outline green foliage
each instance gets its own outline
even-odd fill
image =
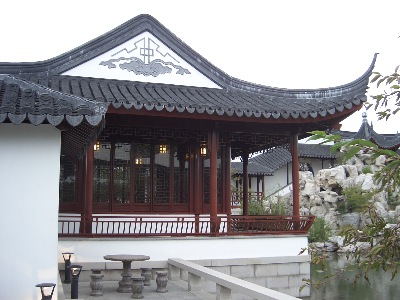
[[[346,252],[347,258],[355,261],[359,269],[363,270],[364,277],[368,282],[368,272],[371,270],[376,270],[380,268],[386,271],[391,270],[392,274],[392,279],[396,276],[398,267],[400,263],[400,253],[399,249],[400,239],[400,228],[398,223],[392,226],[387,226],[387,222],[383,218],[377,214],[375,209],[369,206],[368,215],[370,219],[370,224],[366,225],[361,232],[352,226],[350,226],[343,228],[341,233],[344,237],[344,245],[352,245],[356,247],[354,252]],[[371,247],[369,250],[363,251],[357,248],[358,242],[365,242],[369,243]]]
[[[332,229],[329,223],[324,220],[326,219],[322,218],[315,218],[314,222],[309,231],[308,238],[308,239],[310,243],[315,242],[323,242],[327,241],[329,237],[332,233]]]
[[[345,213],[360,212],[364,210],[364,209],[368,207],[368,202],[376,193],[375,191],[371,191],[367,192],[363,191],[360,186],[354,185],[343,189],[341,194],[344,196],[344,200],[339,202],[337,209],[339,213]]]
[[[285,208],[285,206],[283,202],[278,200],[278,201],[275,202],[269,199],[269,200],[266,201],[267,213],[267,214],[272,215],[286,215]]]
[[[250,200],[249,203],[249,215],[265,215],[266,213],[266,211],[262,203],[262,202],[255,200]]]
[[[371,79],[371,83],[376,83],[378,88],[382,83],[386,85],[387,89],[383,93],[376,95],[371,96],[375,103],[367,103],[367,109],[374,106],[374,109],[377,113],[379,120],[383,119],[387,120],[391,116],[395,114],[400,111],[400,74],[398,73],[399,67],[398,65],[395,69],[395,72],[390,75],[383,75],[378,72],[372,72],[376,75]],[[389,108],[387,107],[390,101],[394,103],[394,109]]]
[[[373,173],[370,166],[364,166],[362,169],[362,173],[365,174],[369,174],[367,173],[373,174]]]
[[[266,215],[267,213],[267,212],[263,205],[262,201],[259,201],[255,199],[249,199],[248,206],[248,210],[249,215]],[[243,206],[242,208],[242,213],[243,211]]]
[[[400,205],[400,197],[399,193],[397,193],[389,192],[388,195],[387,203],[391,209],[395,209],[396,206]]]

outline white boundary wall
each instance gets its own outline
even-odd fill
[[[110,254],[137,254],[148,255],[152,261],[166,261],[172,257],[176,257],[187,260],[218,259],[227,259],[269,257],[297,256],[302,249],[308,246],[307,235],[272,235],[270,236],[253,236],[231,237],[185,237],[175,238],[171,237],[149,238],[90,238],[59,238],[58,262],[63,264],[62,252],[73,252],[72,263],[104,262],[103,256]]]
[[[45,282],[58,283],[57,262],[57,225],[58,215],[60,142],[61,138],[60,131],[50,125],[43,125],[37,126],[25,124],[18,125],[8,124],[0,124],[0,201],[1,205],[0,214],[0,264],[1,268],[0,277],[0,299],[11,299],[32,300],[41,299],[39,289],[35,287],[36,284]],[[52,298],[57,300],[57,290]]]

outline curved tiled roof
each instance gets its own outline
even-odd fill
[[[0,123],[10,123],[14,124],[29,123],[34,125],[49,124],[62,128],[62,153],[72,156],[77,156],[83,153],[86,147],[94,141],[97,137],[104,125],[104,117],[107,107],[105,104],[50,89],[44,86],[34,83],[9,75],[0,75]]]
[[[304,158],[322,158],[324,159],[337,158],[336,152],[332,154],[331,151],[331,145],[310,144],[304,144],[300,143],[302,144],[298,144],[298,156]]]
[[[124,108],[129,110],[158,111],[205,114],[216,118],[220,116],[246,118],[290,120],[295,123],[303,119],[309,119],[311,123],[316,118],[328,119],[337,114],[350,114],[366,100],[365,94],[370,76],[375,63],[376,54],[370,66],[362,76],[352,82],[336,87],[308,90],[275,88],[247,82],[228,75],[213,65],[183,42],[155,19],[148,15],[140,15],[105,34],[79,47],[57,57],[42,62],[30,63],[0,63],[0,73],[13,74],[47,86],[52,89],[74,95],[106,102],[115,108]],[[201,73],[221,87],[221,89],[214,89],[146,83],[62,76],[59,75],[102,54],[127,41],[145,31],[149,32],[159,39],[168,47],[177,53]]]
[[[367,116],[366,113],[363,113],[363,120],[362,124],[359,129],[357,133],[351,132],[335,131],[335,133],[339,134],[345,139],[362,139],[369,140],[377,144],[380,148],[396,150],[400,147],[400,133],[394,134],[380,134],[374,131],[372,126],[368,124]]]
[[[102,120],[107,108],[105,104],[50,89],[44,86],[9,75],[0,75],[0,123],[8,121],[14,124],[19,124],[24,122],[28,122],[35,125],[46,123],[56,126],[60,125],[64,121],[74,127],[78,125],[85,119],[91,126],[97,126]]]
[[[30,77],[29,80],[39,82],[54,90],[85,98],[107,103],[113,107],[138,110],[175,112],[182,113],[195,113],[219,116],[252,117],[270,119],[301,119],[323,117],[360,105],[366,98],[362,91],[356,90],[348,91],[345,97],[339,90],[321,90],[298,92],[286,90],[280,93],[276,91],[269,93],[252,92],[236,89],[223,89],[181,86],[168,84],[149,83],[78,77],[58,75],[45,78]]]
[[[259,175],[272,176],[274,172],[275,171],[266,166],[264,166],[255,162],[249,162],[248,165],[248,174],[251,175]],[[237,175],[238,174],[243,174],[243,166],[242,162],[231,162],[231,169],[235,171]]]
[[[284,148],[275,148],[270,151],[256,156],[249,159],[249,167],[251,163],[255,163],[269,169],[273,172],[275,172],[283,166],[292,161],[290,151]],[[336,158],[336,154],[331,154],[330,151],[331,146],[327,145],[311,144],[298,144],[298,156],[305,158],[320,158],[325,159]],[[238,165],[237,168],[243,168]]]

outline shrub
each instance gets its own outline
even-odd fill
[[[364,166],[362,169],[362,173],[365,174],[371,173],[372,174],[373,173],[371,167],[369,166]]]
[[[376,193],[375,191],[371,191],[367,192],[363,191],[359,185],[355,185],[342,189],[342,195],[344,196],[344,200],[338,203],[338,213],[345,213],[360,212],[368,206],[368,202]]]
[[[388,199],[387,201],[390,208],[394,210],[396,207],[396,206],[400,205],[400,195],[397,193],[389,192],[388,195]]]
[[[279,201],[275,202],[270,201],[269,204],[269,210],[271,215],[285,215],[285,206],[282,202],[278,200]]]
[[[327,241],[327,240],[332,233],[332,229],[329,223],[326,222],[324,218],[315,218],[314,222],[309,231],[308,238],[309,242],[323,242]]]
[[[266,213],[266,211],[263,205],[262,201],[260,201],[253,199],[249,199],[248,206],[248,210],[249,215],[265,215]],[[242,214],[243,212],[243,203],[242,205]]]

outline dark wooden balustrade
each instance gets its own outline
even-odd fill
[[[231,197],[231,206],[232,208],[236,208],[241,207],[241,205],[243,197],[243,193],[241,192],[232,192]],[[249,200],[253,200],[262,201],[263,197],[264,196],[262,192],[249,192]]]
[[[215,222],[206,217],[174,216],[108,216],[94,216],[90,219],[77,216],[60,216],[58,221],[59,225],[59,237],[141,237],[164,236],[233,236],[273,234],[306,234],[314,221],[314,216],[273,216],[269,215],[259,216],[220,216]]]

